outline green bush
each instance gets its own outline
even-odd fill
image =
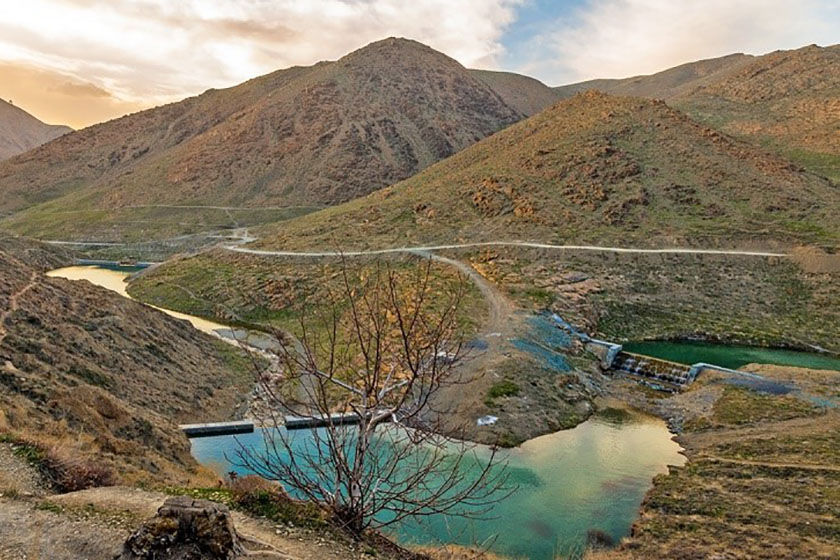
[[[520,392],[520,387],[512,381],[506,379],[496,383],[492,386],[490,388],[485,399],[485,404],[488,406],[495,406],[495,400],[504,397],[517,396]]]

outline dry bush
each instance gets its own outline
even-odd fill
[[[40,462],[41,473],[42,471],[58,492],[72,492],[94,487],[111,486],[116,483],[116,477],[111,469],[100,463],[95,462],[87,458],[75,457],[68,454],[61,448],[54,447],[47,450]]]
[[[278,493],[284,496],[286,495],[284,490],[280,484],[265,479],[256,475],[247,475],[240,477],[232,478],[228,483],[228,487],[231,491],[234,501],[238,501],[248,496],[257,492],[263,492]]]

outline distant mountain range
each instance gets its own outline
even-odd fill
[[[811,183],[824,195],[826,182],[802,176],[801,167],[837,181],[840,170],[840,46],[781,51],[758,57],[739,54],[687,64],[657,74],[621,80],[598,80],[555,88],[518,74],[466,69],[450,57],[407,39],[388,39],[369,45],[335,61],[277,71],[225,90],[209,90],[202,95],[84,129],[0,163],[0,211],[10,215],[0,227],[42,238],[110,241],[163,238],[188,233],[269,222],[281,218],[263,210],[295,207],[282,218],[347,202],[406,179],[501,130],[579,92],[594,88],[615,95],[662,99],[697,122],[783,156],[799,166],[776,162],[770,168],[789,167],[783,185]],[[724,156],[696,151],[690,144],[668,164],[673,183],[712,197],[716,183],[705,176],[716,172],[745,202],[760,173],[749,163],[768,156],[721,136],[718,142],[736,147]],[[601,173],[577,184],[583,191],[620,171],[621,158],[604,161],[575,135],[576,126],[611,103],[626,109],[636,101],[607,101],[596,95],[575,102],[581,116],[555,109],[548,118],[558,137],[542,137],[547,144],[565,137],[564,153],[577,154],[579,160],[565,162],[564,173],[586,174],[592,165]],[[628,117],[621,121],[604,117],[598,124],[599,135],[613,143],[628,132],[619,126],[642,126]],[[677,140],[649,129],[646,146],[668,141],[657,151],[669,154]],[[667,113],[694,137],[701,128],[676,113]],[[633,155],[643,177],[652,181],[655,171]],[[800,200],[788,209],[779,193],[782,206],[793,213],[808,197],[798,191],[789,195]],[[490,151],[506,148],[490,138],[482,149],[492,163]],[[575,209],[580,193],[562,191]],[[753,193],[768,199],[779,187],[765,193]],[[605,198],[596,207],[606,212]],[[746,184],[728,180],[740,176]],[[556,119],[570,119],[567,127]],[[509,156],[498,152],[501,163]]]
[[[700,124],[661,101],[632,97],[617,97],[590,90],[562,102],[467,149],[402,182],[352,202],[292,220],[272,229],[274,237],[265,237],[261,246],[292,248],[329,247],[339,242],[343,247],[378,247],[502,240],[537,240],[557,243],[584,242],[642,246],[663,245],[727,246],[737,243],[840,243],[840,186],[783,159]]]
[[[606,93],[664,99],[668,104],[685,112],[694,119],[734,136],[748,140],[779,153],[810,170],[840,182],[840,45],[821,47],[812,45],[797,50],[779,51],[756,57],[738,54],[686,64],[656,74],[617,80],[595,80],[554,88],[558,94],[565,98],[588,89],[597,89]]]
[[[44,123],[20,108],[4,100],[0,100],[0,160],[4,160],[39,146],[74,130],[69,127],[60,125],[49,125]]]
[[[0,166],[0,192],[4,192],[3,210],[19,209],[66,194],[84,192],[84,204],[113,207],[135,204],[326,205],[344,202],[405,178],[526,116],[454,60],[415,41],[390,38],[364,47],[336,61],[279,71],[226,90],[211,90],[197,97],[94,126]]]

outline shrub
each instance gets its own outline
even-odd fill
[[[99,486],[110,486],[115,484],[115,477],[113,472],[107,467],[84,458],[70,457],[67,453],[56,447],[48,449],[39,444],[6,435],[4,440],[12,442],[14,454],[24,459],[39,471],[42,477],[59,493],[71,492]]]
[[[292,499],[279,484],[268,481],[256,475],[233,478],[229,483],[234,507],[253,515],[263,517],[275,521],[280,521],[305,526],[315,526],[323,524],[324,520],[323,515],[319,508],[313,504]]]
[[[603,549],[615,546],[615,541],[610,535],[601,529],[594,528],[587,531],[587,546],[591,549]]]
[[[519,394],[520,390],[519,386],[510,380],[503,380],[491,386],[485,399],[485,404],[488,406],[495,406],[495,399],[503,397],[515,396]]]
[[[107,467],[82,458],[72,458],[54,448],[47,451],[42,459],[39,467],[42,472],[58,492],[72,492],[94,487],[110,486],[115,484],[115,477],[113,472]]]

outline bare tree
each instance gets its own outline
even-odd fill
[[[237,450],[237,464],[268,479],[274,480],[327,509],[338,523],[358,537],[369,527],[381,527],[434,514],[478,518],[486,515],[492,505],[508,495],[506,466],[497,457],[495,448],[479,447],[442,431],[443,414],[434,407],[435,398],[444,387],[467,382],[453,372],[466,357],[458,314],[467,280],[459,275],[457,282],[434,282],[431,259],[427,259],[407,276],[380,262],[367,274],[353,275],[342,258],[340,285],[314,306],[304,306],[295,336],[277,332],[280,376],[259,375],[268,406],[263,422],[264,449],[242,446]],[[283,426],[287,414],[324,426],[304,433],[287,431]]]

